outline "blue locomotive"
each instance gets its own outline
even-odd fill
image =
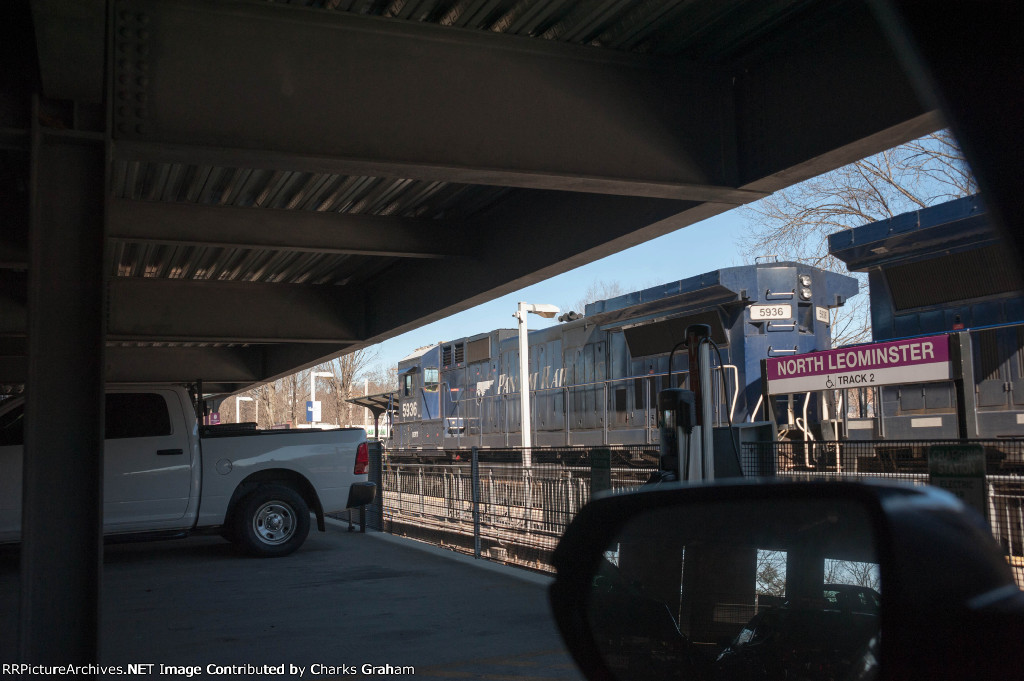
[[[669,386],[669,354],[691,324],[707,324],[722,355],[722,366],[715,365],[711,399],[716,425],[751,421],[761,399],[760,360],[830,348],[830,309],[838,307],[859,291],[856,279],[793,262],[772,262],[722,269],[587,305],[583,316],[568,315],[563,323],[529,332],[529,388],[531,392],[532,444],[537,447],[654,444],[659,440],[655,404],[661,388],[683,386],[688,375],[686,352],[676,352]],[[399,389],[391,449],[454,449],[473,447],[514,447],[522,443],[520,430],[518,338],[516,329],[498,329],[418,349],[399,362]]]
[[[847,263],[848,269],[869,274],[872,324],[874,341],[957,332],[963,332],[964,380],[967,385],[962,396],[968,438],[1003,438],[1024,436],[1024,290],[1019,269],[988,219],[984,206],[977,196],[963,198],[834,234],[829,238],[831,254]],[[848,416],[842,438],[866,440],[958,438],[957,393],[953,381],[881,386],[874,395],[850,401],[861,408]]]

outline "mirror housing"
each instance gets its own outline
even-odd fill
[[[1013,678],[1020,670],[1016,657],[1024,635],[1024,596],[1015,583],[1008,565],[983,519],[952,496],[935,488],[892,482],[783,482],[776,480],[699,485],[661,485],[623,494],[600,496],[582,509],[566,531],[552,558],[558,574],[550,589],[550,601],[559,629],[578,666],[589,679],[626,679],[624,656],[673,657],[656,646],[642,647],[651,639],[644,628],[657,607],[646,597],[623,601],[620,590],[601,590],[609,568],[609,547],[639,546],[651,536],[635,529],[663,526],[666,536],[674,531],[669,518],[687,519],[711,509],[747,505],[766,511],[737,516],[740,523],[753,529],[779,521],[767,510],[784,506],[800,528],[813,526],[824,508],[848,509],[828,514],[840,533],[844,517],[860,515],[871,536],[882,587],[876,637],[859,654],[864,668],[853,678],[948,678],[952,670],[958,678]],[[637,627],[630,651],[607,651],[606,610],[617,610],[622,627]],[[673,571],[679,576],[679,552],[665,551],[663,556],[650,546],[642,554],[649,567],[644,572]],[[693,666],[694,672],[640,666],[651,677],[710,679],[731,677]],[[676,633],[686,642],[687,629],[680,614]],[[680,593],[690,578],[680,577]]]

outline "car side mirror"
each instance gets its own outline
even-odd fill
[[[589,679],[808,679],[946,678],[953,668],[963,677],[991,678],[1018,673],[1017,654],[1024,628],[1024,597],[982,518],[952,496],[934,488],[887,483],[750,482],[693,486],[669,485],[598,498],[585,507],[567,529],[552,558],[558,574],[549,594],[558,626],[576,662]]]

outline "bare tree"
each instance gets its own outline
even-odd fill
[[[276,413],[278,386],[278,382],[260,385],[249,393],[259,405],[257,423],[259,428],[265,429],[277,424]]]
[[[828,254],[828,234],[976,193],[977,184],[952,133],[942,130],[784,189],[742,209],[748,224],[742,243],[743,254],[749,262],[758,256],[773,254],[785,260],[795,261],[846,274],[845,265]],[[864,275],[856,275],[860,279],[862,295],[833,312],[832,329],[833,344],[842,345],[870,340],[870,319],[867,313],[867,281]]]
[[[362,421],[362,408],[357,415],[353,410],[358,409],[346,401],[351,397],[362,393],[366,386],[356,385],[366,374],[372,362],[377,361],[377,355],[365,349],[361,349],[343,355],[315,368],[314,371],[330,372],[333,376],[320,379],[324,390],[325,414],[330,414],[337,425],[351,425],[355,417]]]
[[[254,405],[258,405],[258,424],[260,428],[268,428],[283,423],[289,423],[293,426],[306,423],[306,403],[310,390],[310,372],[331,373],[329,377],[317,377],[316,396],[323,406],[322,413],[324,421],[346,426],[364,415],[346,400],[354,394],[361,394],[366,385],[355,385],[361,380],[379,375],[385,377],[397,387],[397,369],[392,369],[391,373],[378,369],[376,374],[368,373],[368,366],[377,359],[377,355],[366,350],[358,350],[320,365],[310,370],[303,370],[243,392],[239,396],[252,398]],[[221,420],[226,423],[234,421],[236,400],[229,396],[220,406]],[[242,418],[249,420],[257,418],[257,411],[249,411],[241,402]]]
[[[783,551],[763,550],[758,550],[756,566],[756,590],[758,594],[777,596],[784,596],[786,592],[786,571],[787,553]]]
[[[871,588],[877,591],[880,587],[880,574],[878,564],[867,562],[840,560],[825,560],[824,582],[828,584],[847,584]]]
[[[276,382],[276,388],[274,396],[275,414],[282,422],[288,422],[294,425],[305,422],[305,396],[309,391],[308,376],[308,371],[303,371],[283,377]]]
[[[616,280],[599,280],[595,279],[588,287],[580,298],[574,304],[567,306],[563,306],[563,312],[573,311],[583,313],[587,304],[616,297],[626,293],[621,284]]]
[[[371,394],[382,393],[396,391],[399,389],[398,371],[396,365],[386,366],[378,363],[374,368],[368,371],[365,376],[369,381],[369,389]]]
[[[257,406],[258,402],[257,388],[224,398],[218,409],[221,423],[250,422],[256,421],[258,414],[261,424],[264,420],[264,411]]]

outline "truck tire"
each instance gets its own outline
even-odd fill
[[[295,490],[282,484],[267,484],[259,487],[243,499],[234,518],[234,538],[242,549],[252,555],[260,557],[279,557],[291,554],[304,543],[310,528],[310,512],[307,504]]]

